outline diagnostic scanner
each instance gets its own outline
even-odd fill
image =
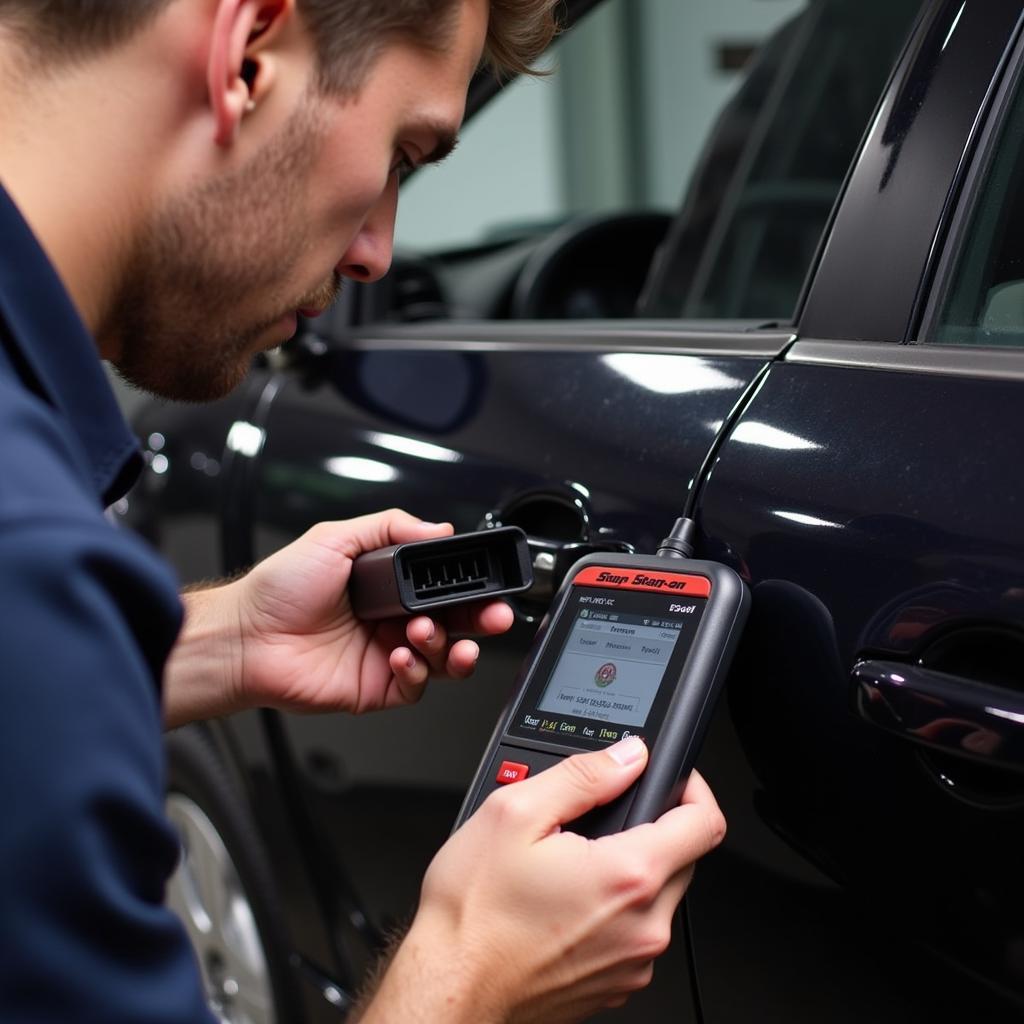
[[[593,838],[654,820],[677,802],[692,768],[746,619],[750,599],[746,586],[735,572],[720,563],[678,557],[690,547],[664,546],[659,555],[606,554],[584,557],[571,568],[538,632],[509,703],[498,724],[460,812],[456,828],[468,819],[492,791],[541,772],[576,752],[602,749],[632,735],[643,738],[650,758],[643,774],[623,796],[564,827]]]

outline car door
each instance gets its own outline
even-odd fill
[[[1020,447],[1024,401],[1024,306],[1021,302],[1022,126],[1020,4],[937,4],[908,49],[856,163],[797,323],[798,340],[772,368],[730,433],[700,503],[700,524],[715,554],[741,568],[752,589],[753,607],[742,655],[729,683],[727,719],[706,751],[705,766],[738,829],[699,877],[690,906],[706,1021],[791,1019],[785,993],[797,992],[809,1020],[1019,1020],[1024,1004],[1024,894],[1019,863],[1024,824],[1024,539]],[[766,825],[815,872],[791,873],[785,888],[769,884],[794,863],[765,853],[750,822]],[[755,985],[735,985],[753,966]]]
[[[330,872],[346,871],[369,914],[381,922],[413,905],[421,867],[447,831],[555,581],[546,570],[588,550],[653,550],[702,477],[706,457],[725,422],[750,398],[793,339],[787,322],[856,145],[913,19],[917,4],[890,4],[884,16],[851,3],[823,2],[800,7],[773,32],[711,131],[679,213],[661,220],[670,227],[664,244],[649,231],[656,217],[620,214],[571,222],[535,242],[529,237],[426,258],[398,259],[391,282],[350,292],[338,312],[295,345],[285,369],[270,376],[245,423],[233,426],[230,517],[224,540],[227,569],[251,563],[321,519],[355,515],[396,504],[467,531],[491,523],[517,523],[527,531],[541,556],[538,587],[517,605],[518,622],[509,636],[488,643],[472,685],[435,684],[417,707],[368,720],[266,716],[275,731],[280,773],[315,840]],[[659,1019],[692,1012],[683,943],[679,941],[659,975],[653,1003],[633,1003],[632,1020]],[[787,883],[798,858],[752,815],[755,844],[783,863]],[[522,260],[508,293],[486,285],[512,259]],[[494,296],[486,318],[458,319],[459,304],[482,303],[480,292]],[[650,275],[631,268],[633,252],[658,253]],[[808,100],[809,81],[839,105],[820,107]],[[661,15],[685,29],[684,9],[665,4]],[[672,269],[686,266],[694,281],[681,293]],[[401,317],[436,315],[440,304],[448,319],[396,324]],[[637,301],[658,320],[625,317]],[[569,319],[597,308],[606,318]],[[636,280],[620,294],[627,269]]]

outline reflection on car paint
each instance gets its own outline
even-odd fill
[[[731,436],[730,440],[745,444],[755,445],[785,451],[808,450],[820,448],[819,444],[793,433],[765,423],[751,420],[744,420],[738,424]]]
[[[668,395],[737,388],[744,383],[703,360],[697,358],[647,353],[616,353],[601,357],[604,363],[631,381],[653,392]]]

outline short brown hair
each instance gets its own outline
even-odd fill
[[[442,51],[450,39],[458,9],[456,0],[299,0],[299,6],[318,48],[321,82],[328,89],[345,92],[356,90],[381,48],[389,39],[406,38]],[[499,76],[529,72],[530,65],[540,56],[555,34],[554,8],[557,0],[490,0],[490,14],[483,61]]]
[[[5,23],[21,36],[26,48],[36,54],[53,58],[77,59],[114,47],[140,29],[166,7],[170,0],[71,0],[0,0],[0,24]]]
[[[444,49],[453,29],[459,0],[297,0],[298,8],[316,42],[321,83],[328,89],[349,92],[356,91],[383,45],[391,39],[406,38],[436,49]],[[33,51],[54,58],[75,59],[90,56],[124,41],[156,17],[172,0],[0,0],[0,18],[21,33]],[[555,32],[554,8],[559,0],[490,0],[490,17],[483,62],[499,75],[526,73],[551,40]]]

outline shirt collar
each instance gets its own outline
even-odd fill
[[[91,480],[104,505],[124,494],[142,468],[137,442],[122,415],[98,355],[96,344],[89,334],[58,275],[12,199],[0,185],[0,319],[7,325],[7,336],[33,374],[43,396],[63,415],[84,451]]]

